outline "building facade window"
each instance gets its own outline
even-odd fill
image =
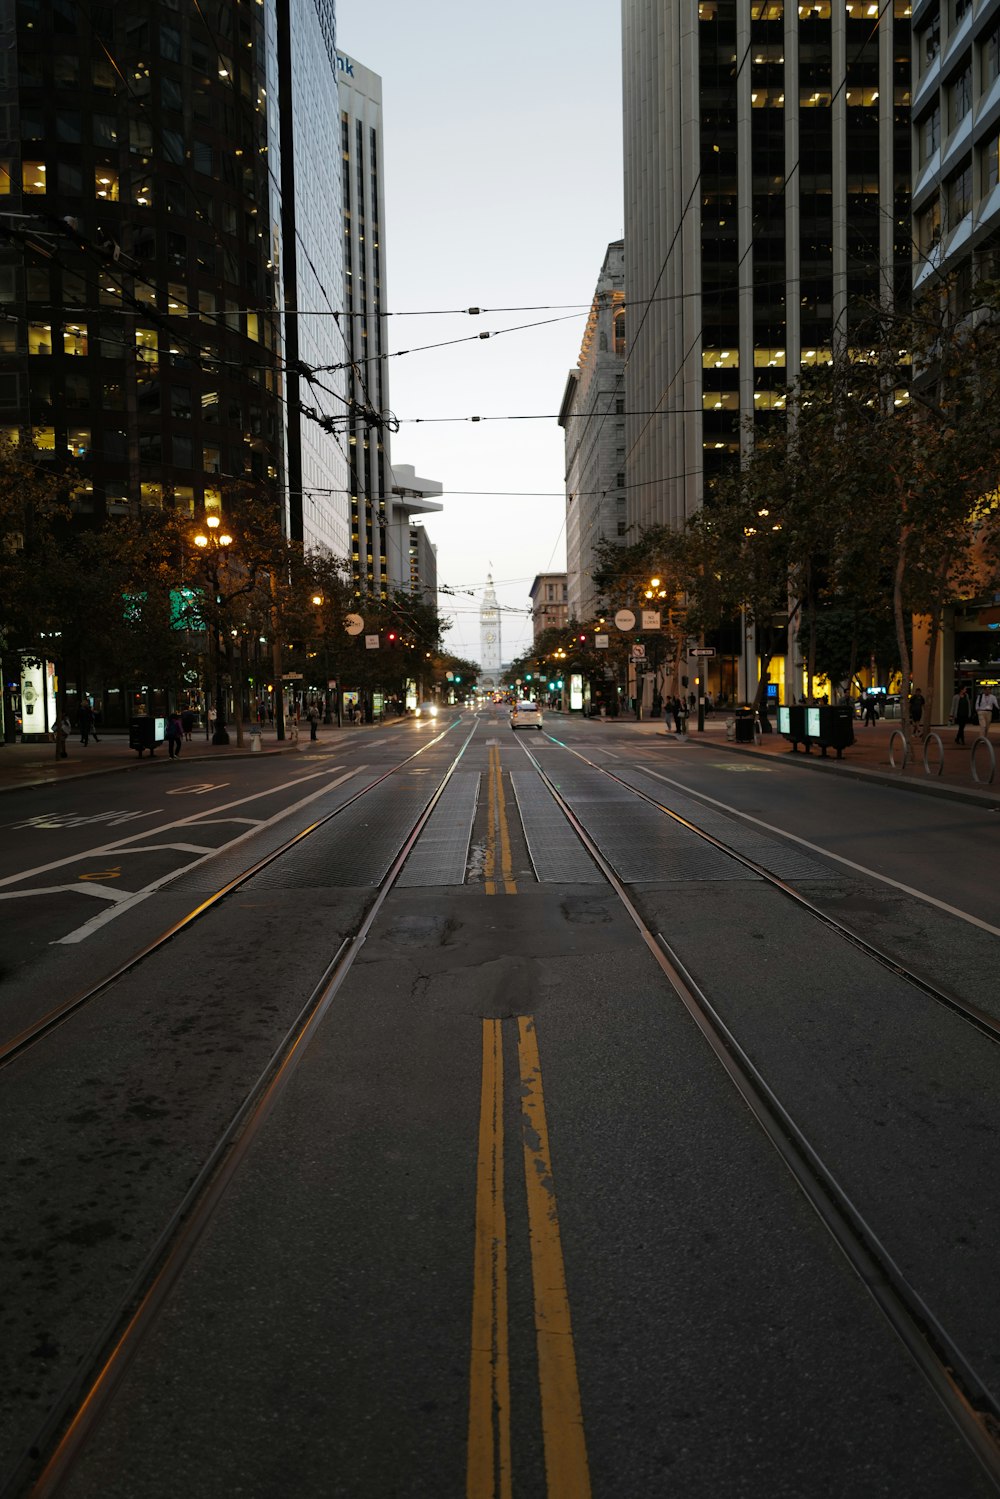
[[[972,169],[971,162],[967,162],[962,168],[947,179],[945,186],[945,197],[948,229],[954,229],[972,210]]]

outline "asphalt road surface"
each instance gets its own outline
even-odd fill
[[[995,887],[999,815],[958,802],[746,759],[635,727],[547,717],[543,731],[513,734],[499,709],[336,738],[275,759],[163,766],[0,796],[0,1118],[6,1161],[0,1229],[0,1492],[92,1496],[560,1496],[893,1496],[959,1499],[999,1492],[991,1413],[1000,1398],[1000,1301],[993,1292],[998,1234],[1000,919]],[[670,964],[703,995],[851,1203],[883,1257],[874,1270],[851,1265],[680,997]],[[957,1402],[890,1318],[878,1289],[883,1265],[925,1315],[917,1333],[960,1384]],[[829,914],[882,952],[881,962],[818,918]],[[971,1001],[983,1023],[941,1003],[932,990]],[[761,870],[796,888],[816,910],[792,902]]]

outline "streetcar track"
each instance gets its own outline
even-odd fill
[[[522,743],[522,749],[586,849],[618,897],[650,953],[777,1152],[805,1198],[913,1360],[995,1488],[1000,1492],[1000,1402],[900,1269],[872,1227],[782,1103],[661,933],[652,930],[598,844],[531,751]],[[975,1026],[991,1040],[1000,1040],[1000,1027],[990,1017],[939,990],[819,910],[784,881],[574,749],[568,751],[751,870],[867,954]],[[550,741],[565,750],[570,748],[549,734]]]
[[[377,917],[478,728],[478,719],[404,840],[356,933],[344,940],[296,1018],[230,1122],[132,1282],[130,1289],[18,1465],[17,1476],[37,1468],[38,1455],[59,1441],[31,1492],[38,1499],[56,1493],[182,1272],[235,1173],[288,1084],[313,1035],[334,1002]],[[534,755],[522,741],[522,749],[591,858],[619,898],[645,944],[829,1233],[909,1352],[995,1487],[1000,1491],[1000,1406],[903,1276],[875,1234],[780,1103],[660,933],[648,926],[625,886]],[[611,772],[578,757],[751,870],[906,980],[913,979],[933,999],[941,993],[831,919],[786,883]],[[216,893],[110,977],[73,1003],[77,1006],[96,995],[224,897],[409,763],[412,755]],[[976,1024],[978,1012],[958,1002],[966,1017]],[[1000,1040],[1000,1026],[990,1022],[985,1034]],[[415,753],[441,741],[441,733]]]
[[[403,760],[347,798],[343,803],[295,834],[226,883],[95,984],[59,1004],[10,1039],[0,1043],[0,1069],[21,1056],[148,958],[165,947],[172,939],[192,925],[258,874],[407,766],[413,760],[439,742],[460,720],[454,722]],[[224,845],[206,856],[206,860],[229,851]],[[187,874],[193,866],[188,865],[177,871],[177,875]]]
[[[554,743],[622,787],[757,876],[868,957],[945,1008],[955,1013],[991,1040],[1000,1042],[1000,1020],[954,993],[947,991],[874,944],[830,913],[818,906],[799,890],[763,865],[736,849],[646,792],[552,736],[547,736]],[[700,793],[685,789],[684,795],[695,799]],[[781,837],[780,830],[768,829],[774,837]],[[646,773],[645,767],[636,767]]]
[[[476,722],[405,837],[356,932],[345,938],[256,1080],[245,1095],[111,1314],[7,1477],[0,1476],[0,1495],[14,1494],[43,1458],[45,1466],[30,1488],[36,1499],[56,1493],[130,1364],[141,1341],[180,1276],[240,1164],[289,1083],[314,1034],[336,998],[406,862],[479,727]],[[124,973],[162,946],[179,930],[258,871],[254,865],[122,968]],[[343,806],[298,834],[262,862],[270,863],[343,810]],[[416,757],[412,755],[350,799],[350,805]],[[419,754],[444,738],[446,729],[414,753]],[[102,991],[112,980],[96,985],[89,998]]]

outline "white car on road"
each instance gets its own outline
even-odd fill
[[[541,731],[543,722],[541,708],[535,703],[527,700],[515,702],[512,706],[510,712],[510,723],[512,730],[528,727],[536,728]]]

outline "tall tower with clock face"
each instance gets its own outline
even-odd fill
[[[488,690],[497,690],[501,685],[501,650],[499,609],[491,575],[488,576],[480,612],[480,686]]]

